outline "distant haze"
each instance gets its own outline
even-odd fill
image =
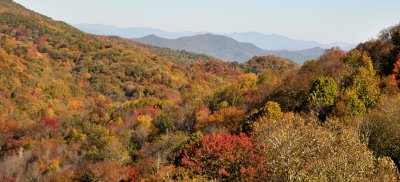
[[[285,50],[296,51],[318,47],[324,48],[339,47],[345,50],[349,50],[357,45],[356,44],[348,43],[336,43],[326,44],[320,43],[316,41],[306,41],[291,39],[282,35],[274,34],[266,34],[255,32],[241,32],[239,33],[223,34],[223,35],[234,39],[240,42],[251,43],[262,49],[276,51],[281,50]],[[175,39],[183,37],[190,36],[198,35],[208,33],[206,32],[170,32],[163,30],[151,28],[138,27],[124,28],[113,26],[97,24],[78,24],[73,25],[83,31],[94,34],[101,35],[114,35],[126,38],[138,38],[145,37],[149,35],[155,35],[162,38],[171,39]]]
[[[111,25],[122,27],[150,27],[175,32],[208,32],[220,34],[229,34],[235,32],[259,32],[265,34],[278,34],[297,40],[316,41],[328,44],[335,42],[343,42],[358,43],[375,37],[382,27],[388,27],[399,22],[400,16],[398,9],[400,5],[400,0],[303,0],[299,1],[291,0],[206,0],[137,0],[131,1],[125,0],[15,0],[28,8],[58,20],[65,21],[72,24],[85,23]]]
[[[123,28],[115,26],[98,24],[73,24],[75,27],[85,32],[100,35],[114,35],[126,38],[138,38],[146,36],[151,35],[153,34],[163,38],[174,39],[179,38],[185,36],[191,36],[199,34],[203,34],[207,32],[191,32],[187,31],[181,32],[169,32],[164,30],[152,28],[142,27],[137,27]]]

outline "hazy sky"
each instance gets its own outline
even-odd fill
[[[201,31],[217,33],[224,33],[254,31],[270,34],[275,33],[302,40],[314,40],[326,43],[342,41],[347,42],[358,42],[367,40],[376,36],[381,29],[400,22],[400,0],[14,0],[26,7],[53,18],[71,23],[96,23],[108,25],[115,25],[121,27],[144,27],[157,28],[169,31]]]

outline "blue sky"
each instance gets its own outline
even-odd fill
[[[324,43],[339,42],[358,42],[365,41],[376,36],[382,29],[400,22],[400,0],[14,0],[26,7],[53,18],[70,23],[95,23],[125,27],[144,27],[157,28],[169,31],[202,31],[216,33],[225,33],[254,31],[269,34],[279,34],[302,40],[316,40]]]

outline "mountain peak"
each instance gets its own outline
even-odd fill
[[[150,34],[142,38],[161,38],[157,36],[158,35],[152,34]]]

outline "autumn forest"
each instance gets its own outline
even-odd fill
[[[272,56],[255,56],[245,63],[227,62],[206,55],[151,46],[115,36],[102,36],[85,33],[63,22],[56,21],[27,9],[11,0],[0,0],[0,181],[248,181],[399,181],[400,162],[400,25],[382,28],[375,39],[361,43],[349,52],[336,47],[328,49],[317,59],[306,61],[302,66],[288,59]]]

